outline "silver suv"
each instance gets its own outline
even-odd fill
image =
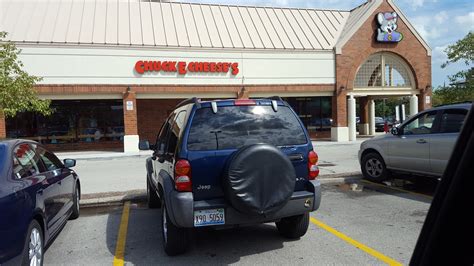
[[[458,136],[468,112],[471,109],[472,103],[462,103],[442,106],[423,111],[412,117],[398,127],[392,128],[390,134],[381,135],[365,141],[361,144],[359,152],[359,160],[364,177],[369,180],[379,182],[385,180],[389,177],[389,172],[403,172],[418,175],[422,175],[436,177],[441,177],[445,169]]]

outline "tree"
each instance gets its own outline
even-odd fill
[[[409,103],[409,98],[405,97],[398,97],[394,98],[389,98],[377,100],[375,102],[375,112],[376,116],[387,117],[394,117],[395,115],[395,107],[399,105],[404,104],[407,106]]]
[[[450,64],[455,62],[464,61],[468,69],[460,71],[457,73],[449,77],[450,82],[449,86],[443,86],[438,88],[433,91],[433,104],[435,105],[447,104],[456,102],[469,101],[474,99],[474,68],[472,65],[474,62],[474,32],[469,32],[463,39],[459,40],[454,44],[447,47],[445,51],[447,55],[448,59],[441,67],[444,68]]]
[[[18,112],[33,111],[46,115],[51,114],[50,104],[50,100],[42,100],[37,97],[37,94],[34,88],[35,83],[42,79],[39,77],[33,76],[24,71],[22,62],[17,58],[21,51],[18,49],[13,42],[6,40],[7,32],[0,32],[0,112],[3,112],[6,117],[14,117]]]

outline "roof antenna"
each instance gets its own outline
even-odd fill
[[[212,101],[211,104],[212,111],[215,115],[217,112],[217,103],[214,101]]]

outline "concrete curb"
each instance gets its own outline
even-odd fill
[[[140,202],[145,202],[147,199],[146,190],[130,190],[132,191],[116,192],[97,193],[89,194],[83,194],[80,203],[81,208],[91,208],[113,206],[120,205],[127,201]],[[362,176],[360,172],[350,172],[348,173],[344,173],[325,175],[319,177],[321,184],[325,184],[344,183],[352,182],[360,180]]]
[[[132,191],[118,192],[98,193],[82,195],[80,202],[80,208],[91,208],[109,206],[120,205],[126,201],[141,202],[145,202],[147,198],[146,190],[130,190]]]
[[[320,180],[321,184],[329,184],[342,183],[346,183],[358,181],[362,179],[362,175],[360,174],[356,176],[339,177],[327,178],[321,178]]]
[[[151,153],[142,153],[136,154],[138,153],[126,154],[121,153],[117,154],[97,154],[85,155],[77,154],[79,155],[71,154],[64,154],[58,153],[57,155],[59,159],[64,160],[62,159],[70,158],[74,159],[78,161],[97,160],[109,160],[126,158],[139,157],[143,157],[143,158],[151,156]]]
[[[355,177],[362,177],[362,175],[360,171],[356,171],[352,172],[338,173],[333,174],[329,174],[319,175],[318,179],[327,179],[338,178]]]

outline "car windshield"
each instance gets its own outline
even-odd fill
[[[215,115],[210,108],[204,108],[196,111],[191,127],[188,140],[188,150],[210,150],[233,149],[239,148],[245,145],[257,143],[266,143],[278,146],[282,146],[303,144],[307,143],[306,136],[302,127],[295,114],[287,107],[283,106],[279,106],[276,113],[271,106],[228,106],[219,108]]]

